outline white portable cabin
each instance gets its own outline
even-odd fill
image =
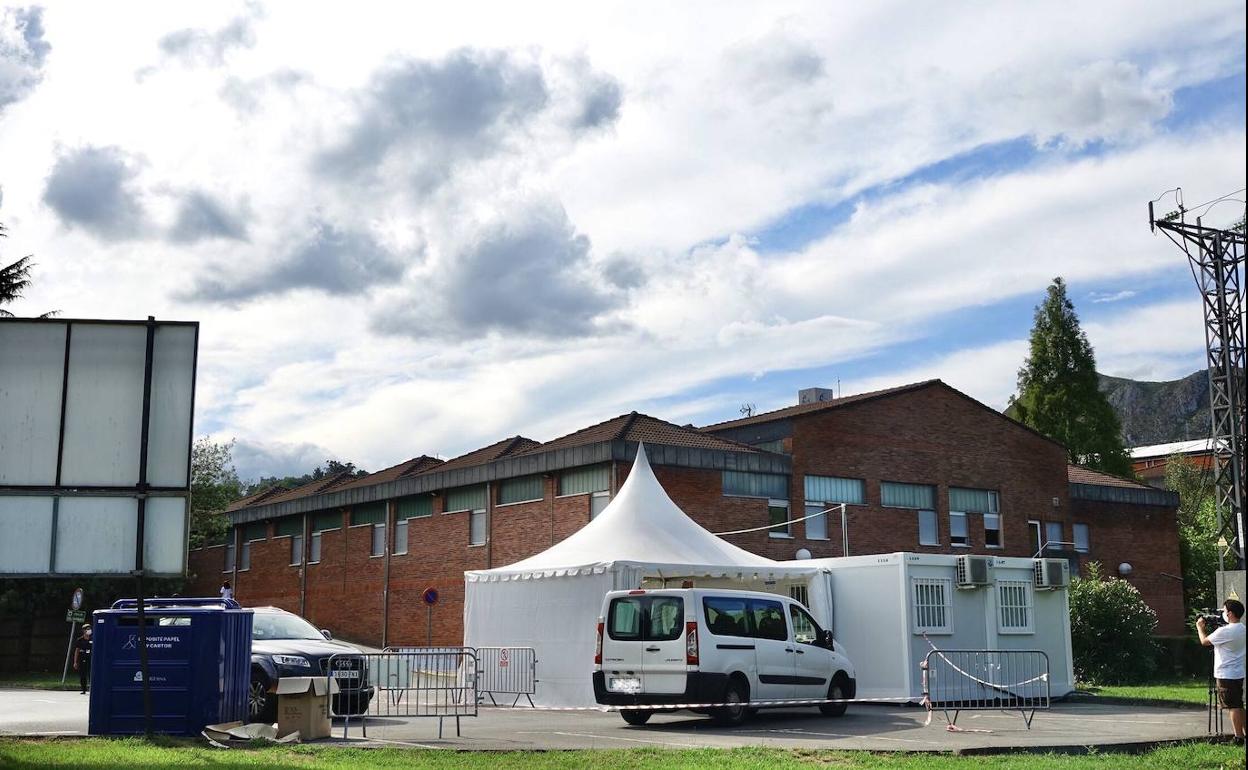
[[[1059,698],[1074,690],[1068,596],[1060,564],[1051,566],[1047,577],[1037,578],[1037,565],[1056,560],[971,555],[896,553],[788,562],[821,568],[824,586],[811,585],[810,605],[818,620],[829,621],[837,641],[844,645],[856,668],[858,698],[909,698],[917,703],[922,697],[921,662],[934,647],[944,650],[1040,650],[1049,657],[1050,697]],[[983,560],[972,570],[968,560],[959,574],[959,559]]]

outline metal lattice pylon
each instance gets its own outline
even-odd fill
[[[1235,568],[1243,569],[1245,564],[1245,400],[1245,369],[1244,296],[1245,240],[1244,218],[1230,229],[1204,227],[1199,216],[1194,225],[1186,222],[1183,207],[1157,220],[1149,203],[1150,227],[1155,231],[1159,229],[1187,255],[1193,276],[1202,295],[1210,391],[1212,442],[1219,546],[1219,567],[1226,570],[1225,555],[1234,554]]]

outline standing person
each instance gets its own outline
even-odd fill
[[[87,623],[83,628],[80,637],[74,641],[73,669],[78,672],[80,680],[81,694],[87,694],[90,676],[92,645],[92,627]]]
[[[234,592],[229,580],[224,580],[219,591],[220,598],[224,600],[234,599]]]
[[[1244,680],[1245,676],[1245,642],[1246,630],[1242,621],[1245,606],[1235,598],[1224,601],[1222,616],[1226,624],[1206,635],[1204,617],[1199,618],[1196,625],[1201,645],[1213,647],[1214,661],[1214,675],[1220,704],[1229,712],[1236,742],[1242,745],[1245,740]]]

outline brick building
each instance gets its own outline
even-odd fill
[[[1109,476],[1071,476],[1063,447],[937,380],[854,396],[804,404],[698,429],[675,425],[644,414],[623,415],[545,443],[515,436],[446,462],[421,456],[363,478],[337,475],[290,490],[266,490],[231,506],[231,542],[190,552],[195,591],[213,594],[222,579],[231,579],[242,602],[283,606],[346,638],[370,644],[454,644],[462,639],[463,571],[506,565],[540,552],[588,523],[609,501],[629,472],[638,442],[644,442],[657,477],[674,501],[698,523],[715,533],[775,525],[770,530],[725,536],[729,541],[761,555],[787,561],[805,550],[815,557],[842,556],[846,533],[851,554],[905,551],[1032,556],[1045,542],[1061,543],[1055,552],[1076,561],[1131,562],[1133,580],[1163,617],[1160,634],[1181,633],[1181,585],[1158,575],[1179,570],[1174,496]],[[425,587],[437,587],[442,598],[433,611],[433,638],[426,639],[426,610],[419,597]],[[801,518],[845,502],[845,532],[839,513],[800,522]]]
[[[1202,439],[1135,447],[1128,450],[1132,459],[1132,468],[1136,477],[1151,486],[1164,489],[1166,470],[1169,460],[1176,455],[1183,457],[1203,471],[1212,474],[1215,464],[1212,439]]]

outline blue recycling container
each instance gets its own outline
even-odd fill
[[[207,725],[246,719],[253,613],[233,600],[209,598],[146,599],[145,623],[152,731],[161,734],[195,736]],[[139,660],[137,600],[119,600],[109,609],[92,613],[93,645],[88,733],[95,735],[144,734],[143,678]]]

